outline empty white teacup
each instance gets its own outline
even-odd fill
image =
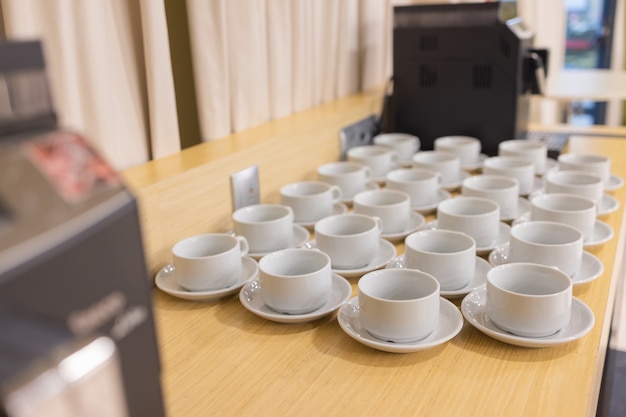
[[[233,236],[228,234],[210,233],[190,237],[177,242],[172,248],[173,263],[175,270],[176,281],[181,287],[190,291],[208,291],[226,288],[233,284],[242,275],[242,257],[248,253],[248,242],[243,236]]]
[[[498,156],[512,156],[522,158],[533,163],[535,167],[535,173],[540,175],[545,173],[547,164],[547,146],[543,143],[522,139],[513,139],[500,142],[498,146]]]
[[[389,189],[375,189],[361,192],[355,195],[353,203],[353,212],[356,213],[377,217],[382,221],[382,234],[401,233],[408,229],[411,212],[411,201],[409,195],[401,191]]]
[[[409,195],[411,202],[411,207],[417,207],[433,205],[437,202],[441,176],[437,172],[425,169],[411,168],[401,168],[392,171],[387,174],[386,181],[386,188],[404,192]]]
[[[460,157],[461,166],[470,166],[477,163],[479,160],[482,146],[480,140],[474,137],[468,136],[443,136],[445,137],[440,137],[434,140],[434,149],[438,151],[447,151],[455,153]]]
[[[378,253],[380,246],[380,238],[382,231],[382,221],[378,218],[362,214],[350,213],[328,216],[315,224],[315,236],[317,248],[330,256],[333,269],[347,269],[360,268],[369,264]]]
[[[281,203],[292,208],[294,213],[294,220],[297,222],[307,222],[316,221],[332,214],[333,206],[341,200],[342,196],[341,190],[339,186],[319,181],[303,181],[286,185],[280,188]]]
[[[398,157],[398,162],[410,162],[412,157],[420,148],[420,141],[418,137],[407,133],[385,133],[375,136],[373,139],[373,144],[387,147],[395,151]]]
[[[551,335],[563,328],[570,322],[572,299],[572,281],[569,276],[554,268],[542,265],[527,263],[514,263],[497,266],[487,273],[486,296],[485,304],[487,317],[498,327],[505,331],[524,337],[543,337]]]
[[[246,237],[249,245],[249,249],[251,253],[267,253],[278,250],[288,248],[293,245],[293,237],[294,217],[293,210],[287,206],[276,204],[256,204],[237,209],[232,216],[234,224],[234,234]]]
[[[459,156],[455,152],[432,150],[434,151],[420,151],[413,156],[413,166],[416,168],[426,169],[437,172],[441,175],[441,179],[443,184],[451,183],[457,181],[459,178],[461,170],[461,164]]]
[[[519,186],[519,195],[528,195],[533,191],[535,184],[535,168],[533,163],[528,160],[522,159],[518,157],[508,156],[497,156],[495,157],[487,158],[483,164],[483,173],[486,174],[506,176],[517,179]]]
[[[319,166],[317,170],[318,178],[321,181],[339,186],[341,190],[344,199],[351,199],[357,193],[366,189],[366,187],[372,176],[371,169],[368,167],[356,162],[341,161],[329,163]]]
[[[500,207],[500,215],[502,219],[511,219],[517,217],[519,194],[519,185],[516,179],[504,176],[483,174],[466,178],[462,183],[461,194],[465,196],[482,197],[496,202]]]
[[[597,175],[580,171],[554,171],[547,174],[545,178],[545,193],[562,193],[579,195],[590,199],[596,203],[599,203],[604,193],[604,185],[602,179]]]
[[[577,228],[561,223],[542,221],[529,221],[514,225],[511,229],[509,252],[508,256],[509,262],[527,262],[556,267],[571,277],[578,273],[582,265],[583,245],[583,235]]]
[[[611,159],[604,156],[578,153],[563,153],[558,156],[559,168],[561,170],[575,170],[595,174],[601,177],[605,185],[609,183],[611,175]]]
[[[553,193],[551,194],[542,194],[534,197],[531,202],[530,220],[541,221],[549,221],[567,224],[576,228],[582,232],[584,241],[590,239],[593,235],[596,221],[597,207],[593,201],[587,198],[570,194],[561,194]]]
[[[359,322],[372,335],[380,340],[401,343],[406,343],[424,339],[436,329],[439,323],[440,299],[440,284],[433,276],[421,271],[409,269],[384,269],[365,274],[358,282]]]
[[[398,161],[398,156],[395,150],[390,149],[389,147],[376,145],[365,145],[351,148],[347,150],[347,160],[349,161],[356,162],[369,167],[374,178],[379,178],[383,177],[391,170],[395,167]]]
[[[424,230],[408,235],[405,240],[405,264],[407,268],[418,269],[432,275],[439,281],[442,290],[450,291],[462,288],[470,283],[475,274],[476,256],[476,245],[474,239],[464,233],[448,230]]]
[[[499,234],[500,228],[500,209],[497,203],[485,198],[464,196],[460,196],[455,198],[443,201],[437,205],[437,215],[438,229],[452,230],[464,233],[472,237],[475,241],[477,247],[488,247],[493,245]]]
[[[259,281],[261,288],[261,293],[264,303],[273,310],[281,313],[292,314],[303,314],[311,312],[321,307],[330,297],[332,286],[332,275],[330,259],[325,253],[316,250],[291,248],[278,251],[266,255],[259,260]]]

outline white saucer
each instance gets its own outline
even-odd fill
[[[253,313],[263,318],[273,321],[283,323],[302,323],[318,319],[332,313],[342,306],[350,297],[352,292],[352,286],[346,279],[333,273],[331,295],[324,305],[318,309],[312,312],[303,314],[293,314],[279,313],[266,306],[263,300],[262,291],[259,280],[254,279],[248,282],[240,291],[239,298],[243,306]]]
[[[586,335],[593,327],[595,322],[595,318],[592,310],[585,304],[577,298],[573,296],[572,303],[571,319],[568,325],[551,336],[533,338],[514,335],[502,330],[493,324],[486,315],[486,290],[483,286],[473,291],[464,298],[461,304],[461,310],[464,317],[470,324],[483,333],[497,340],[517,346],[533,348],[539,348],[553,346],[574,341]]]
[[[381,237],[392,242],[398,241],[403,239],[410,234],[416,231],[425,224],[425,219],[423,215],[417,212],[412,211],[410,215],[410,222],[408,228],[402,232],[394,233],[382,233]]]
[[[600,201],[597,205],[598,211],[598,217],[602,217],[612,213],[619,208],[619,203],[617,199],[612,196],[605,193],[602,197]]]
[[[477,161],[465,164],[462,164],[461,168],[464,170],[469,171],[476,171],[482,168],[485,160],[489,157],[488,155],[484,154],[481,153],[479,156]]]
[[[292,243],[288,248],[295,248],[300,247],[306,243],[310,239],[310,234],[308,230],[304,227],[298,224],[293,224],[293,236]],[[249,252],[247,255],[257,260],[271,252],[259,253],[253,253]]]
[[[475,273],[471,281],[465,286],[459,289],[453,290],[440,290],[440,295],[445,298],[451,299],[463,296],[482,285],[486,282],[488,271],[492,269],[492,266],[484,259],[477,256],[476,259]],[[406,268],[404,255],[401,255],[394,258],[387,264],[386,268]]]
[[[343,213],[347,212],[348,208],[344,203],[337,203],[333,205],[331,215],[343,214]],[[306,228],[310,230],[314,228],[316,222],[322,219],[319,219],[315,221],[299,222],[295,222],[296,224]]]
[[[368,179],[370,180],[366,183],[364,191],[369,190],[379,189],[380,185],[376,181],[375,179]],[[341,202],[347,205],[351,206],[353,202],[354,194],[353,196],[347,197],[342,199]]]
[[[572,282],[574,286],[590,282],[601,276],[604,271],[604,267],[602,261],[594,255],[586,251],[583,251],[581,269],[572,278]],[[490,264],[494,267],[508,262],[509,244],[507,243],[498,247],[491,252],[488,257]]]
[[[450,191],[454,191],[461,187],[462,181],[470,176],[471,174],[465,171],[461,170],[457,175],[457,176],[458,177],[451,181],[443,182],[441,183],[440,187],[445,190]]]
[[[441,201],[447,200],[451,198],[451,194],[446,190],[440,189],[437,194],[437,201],[431,204],[419,206],[413,206],[411,209],[421,214],[430,214],[434,212]]]
[[[591,249],[601,245],[609,241],[613,238],[614,234],[612,227],[608,224],[599,220],[596,220],[593,232],[591,237],[583,242],[584,249]],[[525,222],[530,221],[530,213],[526,213],[521,216],[512,223],[513,226],[517,224]]]
[[[493,249],[502,245],[509,242],[510,236],[511,226],[505,223],[500,222],[499,227],[499,231],[498,235],[494,241],[490,245],[484,246],[477,246],[476,249],[477,255],[486,255],[490,253]],[[422,229],[438,229],[438,223],[437,219],[427,223]]]
[[[358,277],[368,272],[383,268],[389,261],[395,257],[397,253],[394,245],[388,241],[381,238],[379,241],[379,251],[373,260],[367,265],[361,268],[355,269],[339,269],[333,268],[332,272],[347,278],[351,278]],[[310,240],[306,246],[308,248],[316,248],[315,240]]]
[[[247,256],[242,258],[242,273],[238,280],[230,286],[222,289],[207,291],[189,291],[182,288],[177,284],[175,277],[175,270],[173,265],[168,265],[160,270],[155,277],[155,282],[157,287],[164,292],[178,298],[194,301],[209,301],[219,299],[235,293],[239,291],[245,283],[254,278],[258,275],[258,266],[256,261]]]
[[[605,184],[604,189],[606,191],[614,191],[620,188],[624,185],[624,180],[620,177],[616,175],[611,175],[609,179]]]
[[[598,217],[603,217],[616,211],[619,207],[619,201],[612,196],[608,194],[604,193],[600,200],[597,204],[598,213],[597,214]],[[533,192],[529,195],[528,199],[532,201],[534,197],[541,195],[545,192],[545,188],[543,188]]]
[[[501,221],[510,222],[516,219],[529,212],[531,208],[531,203],[527,198],[519,197],[518,202],[514,216],[507,216],[501,215]]]
[[[339,323],[342,329],[351,337],[361,343],[372,348],[388,352],[397,353],[408,353],[420,351],[440,345],[448,341],[458,334],[462,328],[463,324],[463,318],[457,307],[449,301],[443,298],[440,299],[440,313],[439,326],[427,337],[418,341],[406,343],[399,343],[384,341],[373,336],[361,326],[359,319],[359,310],[358,297],[354,297],[340,308],[337,317]]]

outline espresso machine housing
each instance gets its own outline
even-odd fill
[[[453,135],[473,136],[481,140],[484,154],[496,155],[498,143],[505,140],[526,137],[529,112],[530,94],[541,94],[546,73],[548,52],[533,47],[534,36],[517,15],[516,3],[511,1],[497,2],[395,6],[394,11],[392,87],[388,93],[382,119],[382,131],[410,133],[420,137],[422,151],[433,149],[433,141],[439,137]]]
[[[151,299],[151,285],[148,279],[136,200],[117,175],[81,135],[58,128],[46,80],[41,45],[37,42],[7,42],[0,44],[0,117],[0,416],[16,417],[105,415],[158,417],[164,415],[160,378],[160,365]]]

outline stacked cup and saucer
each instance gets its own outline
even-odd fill
[[[470,236],[461,232],[441,229],[420,230],[405,238],[405,253],[397,257],[387,264],[387,269],[397,268],[402,269],[416,269],[427,273],[435,277],[440,283],[440,295],[447,299],[452,299],[462,297],[477,288],[485,284],[488,271],[493,268],[487,261],[476,254],[476,241]]]
[[[190,237],[182,240],[175,244],[172,248],[173,263],[161,269],[155,277],[155,282],[158,288],[164,292],[178,298],[194,301],[211,301],[231,295],[239,291],[245,283],[257,276],[258,272],[257,262],[247,255],[249,248],[247,240],[243,237],[229,234],[209,233]]]
[[[522,347],[539,348],[553,346],[574,341],[586,335],[594,326],[595,318],[592,310],[578,298],[572,296],[573,283],[569,275],[557,268],[534,263],[519,262],[505,264],[495,267],[488,273],[486,285],[474,290],[464,298],[461,304],[462,314],[470,324],[483,333],[502,342]]]
[[[362,276],[358,282],[358,295],[347,302],[340,308],[337,317],[340,327],[353,339],[371,348],[394,353],[410,353],[436,347],[448,341],[458,334],[463,326],[463,318],[458,308],[451,302],[441,297],[439,281],[431,275],[419,270],[409,269],[384,269],[370,272]]]

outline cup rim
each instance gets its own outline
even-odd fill
[[[194,260],[211,259],[224,254],[238,247],[239,245],[239,240],[233,235],[226,233],[206,233],[190,236],[182,239],[178,241],[172,246],[171,251],[172,255],[178,258],[188,260]],[[193,256],[182,254],[180,252],[182,246],[190,245],[192,240],[206,239],[211,237],[218,238],[225,238],[231,241],[232,243],[231,247],[223,251],[209,255],[197,256]]]
[[[390,269],[383,269],[369,272],[362,276],[357,283],[358,292],[372,299],[389,303],[400,304],[412,303],[420,300],[424,300],[435,295],[439,296],[440,292],[440,282],[432,275],[422,271],[414,269],[396,268],[392,268]],[[363,287],[369,284],[371,281],[381,279],[380,275],[403,276],[412,275],[411,279],[414,280],[420,279],[429,281],[427,282],[434,287],[429,293],[419,297],[398,300],[381,297],[373,294]],[[393,278],[387,277],[387,279],[395,279]]]
[[[289,206],[281,204],[260,203],[242,207],[236,210],[232,215],[233,220],[238,223],[250,225],[267,224],[277,223],[285,220],[286,217],[293,217],[293,210]],[[271,209],[269,208],[284,210],[285,213],[280,217],[267,220],[257,221],[245,219],[241,219],[242,213],[247,212],[254,210]]]
[[[415,163],[424,163],[429,164],[450,162],[454,163],[458,161],[460,165],[460,159],[459,155],[451,151],[445,150],[427,150],[418,152],[411,157]],[[422,157],[426,158],[428,159],[423,159]]]
[[[561,153],[557,158],[558,161],[568,163],[580,165],[591,166],[610,164],[611,161],[610,158],[601,155],[582,153]]]
[[[594,173],[585,171],[577,170],[558,170],[560,171],[549,172],[546,176],[546,182],[551,183],[558,186],[573,187],[594,187],[599,185],[603,186],[604,182],[602,178],[598,175]],[[570,176],[583,177],[590,180],[592,182],[578,183],[567,183],[558,181],[556,182],[554,181],[562,177]]]
[[[405,253],[407,249],[418,252],[435,255],[445,255],[454,254],[476,249],[476,240],[467,234],[462,232],[452,230],[440,229],[431,229],[429,230],[423,230],[411,233],[405,239]],[[454,236],[455,239],[465,241],[471,245],[464,249],[453,252],[436,252],[420,248],[416,248],[410,243],[414,240],[428,235],[441,235]]]
[[[534,172],[534,164],[530,160],[519,157],[512,155],[501,155],[488,158],[483,162],[484,167],[492,169],[514,171],[522,171],[532,169]],[[503,161],[507,161],[511,162],[516,165],[512,166],[508,165],[494,165],[502,162]]]
[[[511,139],[500,142],[499,147],[504,150],[511,151],[540,151],[547,150],[547,146],[546,144],[526,139]]]
[[[438,180],[440,174],[436,171],[425,168],[412,167],[408,168],[398,168],[392,170],[386,174],[386,180],[394,182],[404,184],[410,184],[418,182],[427,181]],[[406,174],[415,173],[423,173],[425,177],[421,178],[396,178],[401,173],[408,173]]]
[[[481,174],[477,175],[471,176],[463,180],[462,186],[469,188],[475,191],[492,191],[494,192],[511,190],[519,186],[519,181],[515,178],[507,176],[494,174]],[[499,183],[506,183],[507,185],[502,187],[492,188],[483,188],[476,185],[487,181],[495,181]]]
[[[290,279],[296,277],[307,277],[318,273],[327,268],[330,270],[331,266],[331,261],[330,256],[320,250],[303,248],[287,248],[272,252],[260,258],[258,262],[259,271],[276,278]],[[304,256],[304,254],[311,257],[315,256],[324,260],[324,265],[323,265],[315,270],[299,274],[284,274],[273,271],[269,271],[267,267],[269,262],[278,262],[274,260],[277,258],[284,257],[294,253],[298,255],[291,255],[292,256]]]
[[[498,290],[511,295],[526,298],[545,298],[557,296],[570,291],[573,289],[573,284],[570,276],[556,267],[527,262],[515,262],[496,266],[487,272],[487,283]],[[527,271],[534,270],[540,270],[559,277],[559,284],[566,284],[560,290],[545,294],[527,294],[502,286],[502,280],[507,281],[499,274],[504,274],[510,278],[511,272],[506,273],[507,270],[518,269],[523,269]],[[495,281],[497,273],[498,281]]]
[[[535,196],[531,200],[531,205],[544,211],[557,214],[560,213],[578,213],[593,209],[595,210],[597,206],[594,201],[581,195],[562,193],[545,193]],[[577,202],[586,204],[586,207],[573,209],[565,208],[559,209],[552,207],[548,207],[544,205],[540,205],[541,202],[548,200],[554,200],[556,199],[567,200],[571,202]]]
[[[446,136],[442,136],[435,139],[433,143],[436,145],[438,144],[442,144],[445,146],[455,145],[455,146],[467,144],[476,145],[481,146],[481,141],[477,138],[472,136],[464,135],[448,135]]]
[[[320,181],[312,181],[303,181],[293,182],[285,185],[280,188],[279,193],[284,196],[290,197],[301,198],[314,198],[332,189],[333,185],[326,182]],[[316,186],[325,188],[310,194],[299,194],[291,192],[290,193],[291,189],[300,187],[301,186]]]
[[[442,201],[438,204],[437,209],[437,215],[439,215],[439,211],[444,208],[443,212],[448,215],[452,216],[473,217],[478,217],[493,214],[494,210],[499,212],[500,207],[497,203],[489,199],[483,197],[471,196],[467,196],[461,195],[455,198]],[[464,201],[480,203],[486,206],[490,206],[491,210],[486,212],[480,213],[459,213],[447,211],[446,210],[448,206],[456,205],[460,204],[459,201]]]
[[[314,230],[315,234],[320,234],[331,237],[335,238],[356,237],[364,235],[371,232],[372,230],[376,228],[376,217],[364,214],[351,212],[335,214],[334,215],[328,216],[320,220],[315,223]],[[347,217],[356,217],[370,219],[373,224],[371,228],[360,232],[348,235],[342,235],[334,233],[330,233],[326,231],[320,231],[319,228],[320,227],[327,223],[334,221],[338,218],[345,218]]]
[[[410,197],[407,193],[399,190],[384,188],[382,189],[378,189],[366,190],[358,192],[353,198],[353,205],[360,205],[366,207],[377,207],[375,208],[389,207],[401,205],[406,203],[410,204]],[[393,201],[384,204],[368,202],[369,201],[363,201],[363,199],[375,194],[381,195],[385,194],[390,195],[396,197]]]
[[[539,247],[552,248],[556,246],[566,246],[575,245],[579,242],[583,242],[583,236],[580,230],[567,224],[553,221],[535,220],[519,223],[511,227],[511,239],[515,239],[521,242],[528,243]],[[548,228],[558,228],[576,235],[576,239],[561,243],[550,243],[552,244],[535,242],[519,236],[520,230],[527,229],[530,228],[540,228],[545,231]]]
[[[323,164],[318,166],[317,170],[318,174],[322,175],[331,176],[337,176],[350,174],[359,172],[367,166],[363,164],[356,161],[349,161],[336,161]],[[343,170],[340,172],[334,171],[330,172],[334,167],[351,168],[355,168],[352,170]]]

